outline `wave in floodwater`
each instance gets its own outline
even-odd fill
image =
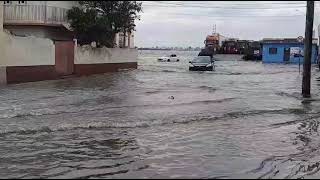
[[[217,69],[213,71],[192,71],[191,73],[206,73],[220,75],[232,75],[236,76],[245,75],[265,75],[267,74],[272,75],[286,73],[294,73],[297,71],[287,71],[269,72],[222,72]],[[156,72],[173,73],[185,73],[190,74],[190,71],[189,71],[187,67],[185,68],[180,68],[180,67],[173,70],[159,69],[141,69],[141,71],[148,72]]]
[[[208,100],[204,100],[188,102],[184,103],[164,104],[151,104],[133,105],[113,106],[108,106],[108,105],[100,107],[93,107],[89,109],[88,108],[84,109],[71,110],[67,111],[59,111],[49,110],[52,112],[38,112],[34,111],[21,113],[21,112],[5,114],[0,115],[0,119],[15,118],[27,117],[32,116],[41,116],[52,115],[74,113],[72,114],[83,112],[101,111],[106,109],[111,110],[111,109],[132,108],[155,107],[155,108],[164,107],[174,106],[177,107],[177,106],[194,105],[209,104],[220,103],[230,101],[234,99],[235,98],[224,98],[226,99]],[[150,91],[146,93],[150,94]],[[156,91],[155,92],[151,92],[151,93],[155,93]],[[211,88],[208,89],[211,90]]]
[[[23,128],[18,130],[6,131],[0,131],[0,135],[4,136],[12,134],[18,134],[22,135],[44,133],[51,133],[61,131],[67,131],[79,129],[94,130],[113,128],[141,128],[156,127],[173,124],[183,124],[197,122],[206,121],[210,122],[219,120],[222,121],[253,116],[259,115],[282,114],[301,114],[305,111],[301,109],[280,109],[278,110],[259,110],[232,112],[227,113],[220,115],[208,115],[204,114],[195,116],[181,116],[173,118],[168,117],[165,119],[149,119],[141,121],[137,119],[133,122],[109,122],[101,121],[93,122],[89,123],[85,122],[78,124],[62,124],[56,127],[52,127],[46,126],[36,128],[26,129]],[[269,127],[276,127],[289,125],[308,120],[316,118],[320,118],[320,116],[315,115],[311,117],[303,119],[292,121],[273,124]]]
[[[280,124],[282,125],[289,125],[296,124],[300,131],[293,133],[292,144],[297,147],[295,152],[290,151],[284,155],[274,155],[264,159],[259,165],[258,167],[247,172],[247,174],[252,175],[260,179],[269,179],[273,178],[278,179],[294,179],[315,178],[319,177],[320,173],[320,162],[319,164],[320,151],[319,134],[318,129],[320,121],[320,117],[318,112],[318,115],[302,120],[293,122],[285,123]],[[277,123],[276,127],[281,126]]]

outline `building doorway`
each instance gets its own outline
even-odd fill
[[[283,58],[284,62],[289,62],[290,58],[290,48],[284,48],[284,58],[283,56],[284,60]]]
[[[73,74],[74,70],[74,42],[72,41],[55,41],[55,69],[59,76],[65,76]]]

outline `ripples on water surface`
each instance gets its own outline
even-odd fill
[[[11,85],[1,88],[0,93],[0,174],[1,178],[236,178],[282,178],[319,177],[320,151],[320,141],[318,129],[320,117],[318,69],[312,73],[312,100],[305,100],[300,97],[301,81],[297,65],[268,65],[257,62],[236,61],[234,57],[222,57],[221,61],[216,62],[216,72],[188,72],[188,61],[199,52],[175,52],[183,58],[181,62],[162,63],[156,61],[156,57],[171,52],[151,51],[141,51],[137,70],[70,79]],[[167,98],[174,95],[174,99]]]

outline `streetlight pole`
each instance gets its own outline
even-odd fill
[[[310,88],[311,68],[311,64],[312,44],[313,25],[314,11],[314,1],[307,1],[306,21],[305,32],[304,51],[304,59],[303,70],[302,89],[302,93],[303,97],[310,97]]]

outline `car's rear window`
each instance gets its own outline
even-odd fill
[[[192,62],[206,63],[210,63],[211,59],[210,56],[199,56],[195,58],[194,58]]]

